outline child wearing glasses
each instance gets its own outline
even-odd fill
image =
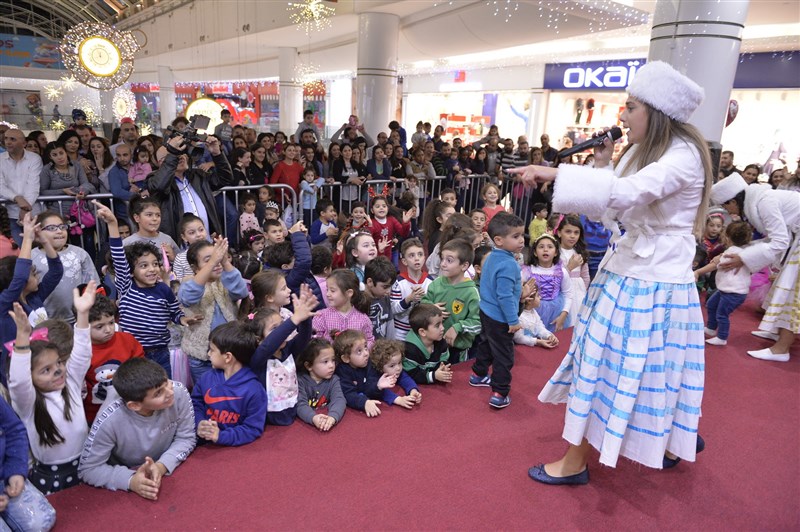
[[[61,214],[51,211],[44,211],[36,219],[41,234],[50,241],[51,245],[58,255],[63,266],[63,273],[61,281],[44,301],[44,305],[48,319],[61,319],[67,321],[71,326],[76,321],[73,312],[73,289],[91,281],[100,282],[98,273],[89,254],[81,247],[69,244],[69,226]],[[49,271],[50,264],[47,255],[47,251],[42,248],[36,248],[31,253],[32,263],[37,272],[43,276]]]

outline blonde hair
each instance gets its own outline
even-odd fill
[[[648,116],[648,126],[645,138],[641,143],[637,144],[638,148],[622,169],[621,175],[625,176],[639,171],[648,165],[659,160],[666,152],[674,139],[678,138],[697,149],[703,169],[704,179],[703,192],[701,201],[694,224],[693,231],[696,236],[703,234],[711,187],[713,181],[712,164],[707,142],[700,132],[695,126],[672,119],[660,111],[642,101],[636,100],[646,108]],[[629,144],[621,153],[615,164],[615,168],[624,156],[634,144]]]

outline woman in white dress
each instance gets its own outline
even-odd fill
[[[776,342],[771,347],[747,352],[750,356],[764,360],[782,362],[790,361],[789,349],[800,331],[800,250],[800,194],[790,190],[774,190],[768,185],[748,185],[738,173],[734,173],[713,186],[711,200],[726,209],[730,215],[740,216],[766,237],[749,246],[738,254],[725,254],[726,262],[720,265],[718,269],[732,269],[744,266],[751,271],[757,271],[772,264],[780,263],[780,271],[767,296],[764,306],[766,311],[758,329],[751,334]]]
[[[533,166],[512,170],[528,182],[555,181],[553,207],[555,212],[581,212],[592,218],[621,222],[627,231],[621,238],[615,225],[615,243],[606,254],[579,313],[568,354],[539,396],[540,402],[567,403],[563,437],[570,443],[569,449],[559,461],[532,467],[528,473],[534,480],[549,484],[586,484],[589,480],[587,457],[591,446],[600,451],[600,462],[614,468],[620,455],[653,468],[672,467],[681,459],[693,461],[702,441],[697,433],[704,382],[704,349],[703,318],[691,268],[696,246],[693,233],[703,227],[712,174],[707,144],[698,130],[686,122],[703,99],[703,89],[664,62],[648,62],[629,86],[629,97],[620,118],[627,130],[629,145],[613,166],[609,166],[614,147],[609,139],[595,151],[595,167],[563,165],[556,169]]]

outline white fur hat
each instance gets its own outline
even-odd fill
[[[627,90],[630,95],[680,122],[687,122],[704,98],[704,90],[696,83],[686,76],[680,73],[667,63],[660,61],[653,61],[647,63],[637,71]]]
[[[746,190],[747,186],[746,182],[739,173],[732,173],[727,177],[714,184],[711,189],[710,198],[712,204],[720,205],[734,198],[740,192]]]

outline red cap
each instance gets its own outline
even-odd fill
[[[129,117],[124,117],[120,122],[120,124],[125,124],[129,123],[133,124],[134,122],[134,120],[133,119]]]

